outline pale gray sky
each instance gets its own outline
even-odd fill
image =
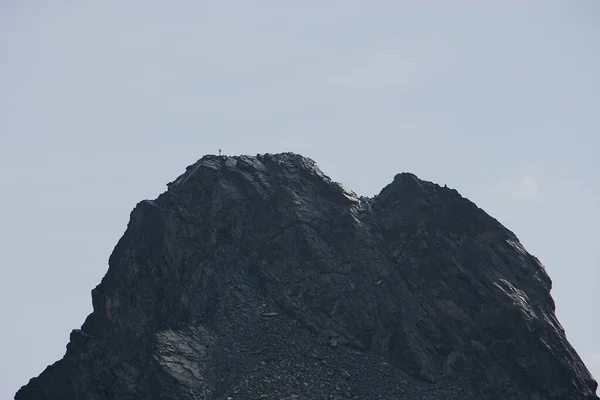
[[[527,248],[545,264],[553,280],[557,312],[569,339],[599,380],[600,352],[598,305],[600,198],[600,78],[600,2],[595,0],[423,1],[282,0],[232,1],[2,1],[0,6],[0,241],[1,247],[0,310],[3,322],[0,332],[0,398],[10,398],[21,385],[63,356],[70,331],[80,326],[91,309],[90,292],[106,272],[108,256],[124,231],[131,210],[139,199],[154,198],[191,163],[221,147],[229,154],[292,151],[311,157],[335,180],[363,195],[374,195],[401,170],[457,189],[516,233]]]

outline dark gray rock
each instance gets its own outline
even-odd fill
[[[16,399],[498,399],[507,400],[594,399],[597,385],[567,339],[554,313],[554,304],[550,295],[551,281],[540,261],[526,252],[514,234],[454,190],[420,180],[412,174],[400,174],[373,199],[358,196],[325,177],[312,160],[290,153],[249,157],[205,156],[168,186],[168,191],[153,201],[141,201],[133,210],[126,232],[113,251],[106,276],[92,292],[94,310],[80,329],[73,331],[65,356],[17,392]]]

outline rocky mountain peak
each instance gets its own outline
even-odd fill
[[[204,156],[168,185],[168,190],[153,200],[140,201],[132,212],[128,227],[110,257],[108,273],[91,293],[94,309],[81,328],[72,332],[65,356],[17,392],[16,399],[76,398],[221,399],[288,398],[300,399],[343,398],[370,399],[594,399],[597,385],[568,341],[554,314],[554,303],[550,295],[551,282],[542,264],[525,250],[515,235],[456,191],[417,178],[414,174],[401,173],[372,200],[355,195],[324,175],[313,160],[291,153],[250,156]]]

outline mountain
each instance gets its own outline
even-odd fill
[[[126,231],[109,258],[109,269],[99,285],[92,291],[93,309],[81,328],[72,331],[65,356],[19,390],[14,399],[432,399],[485,399],[520,400],[595,399],[597,385],[569,342],[554,312],[550,280],[542,264],[525,250],[515,235],[455,190],[420,180],[409,172],[400,174],[374,198],[360,197],[327,178],[310,159],[291,153],[250,156],[206,156],[186,169],[157,199],[140,201],[132,212]]]

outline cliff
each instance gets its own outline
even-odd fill
[[[326,177],[311,160],[292,153],[238,157],[206,156],[186,169],[157,199],[141,201],[132,212],[128,227],[110,257],[108,272],[92,293],[93,310],[81,328],[72,332],[65,356],[19,390],[15,399],[451,399],[553,400],[562,399],[594,399],[597,385],[570,344],[554,313],[550,279],[541,263],[524,249],[515,235],[456,191],[402,173],[372,199],[357,196]]]

